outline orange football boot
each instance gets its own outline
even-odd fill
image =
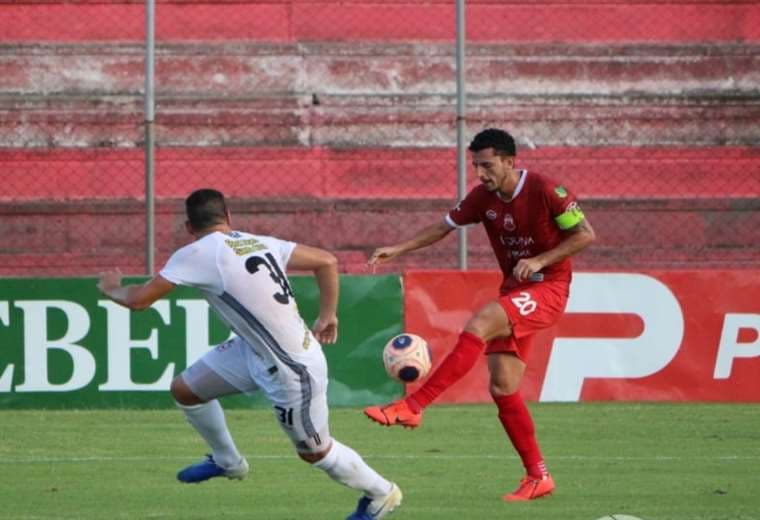
[[[517,501],[526,501],[548,496],[553,492],[556,486],[552,477],[548,474],[541,478],[537,478],[529,476],[525,476],[520,482],[520,484],[516,490],[503,496],[502,500],[510,502]]]
[[[371,406],[364,409],[365,415],[374,421],[382,425],[387,426],[400,425],[406,428],[416,428],[422,423],[422,413],[416,413],[411,410],[404,399],[393,402],[384,406]]]

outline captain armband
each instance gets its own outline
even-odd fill
[[[574,227],[584,220],[585,216],[579,206],[576,202],[572,202],[563,213],[553,218],[561,230],[567,230]]]

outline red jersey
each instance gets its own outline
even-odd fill
[[[534,257],[557,246],[566,236],[561,231],[575,227],[584,217],[573,194],[564,187],[538,173],[520,170],[520,179],[511,200],[505,201],[495,192],[490,192],[482,185],[475,187],[446,217],[450,225],[459,226],[481,222],[484,226],[504,277],[501,292],[533,282],[518,283],[512,276],[512,271],[519,259]],[[552,280],[571,282],[571,262],[569,257],[546,267],[539,273],[533,276],[533,281]]]

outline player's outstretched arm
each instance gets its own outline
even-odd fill
[[[535,257],[522,259],[516,264],[513,270],[513,275],[516,280],[521,281],[527,280],[529,276],[539,271],[549,265],[553,264],[577,253],[589,246],[596,238],[595,232],[586,217],[575,226],[563,232],[568,236],[555,247]]]
[[[120,270],[114,270],[102,273],[99,281],[97,287],[103,294],[115,302],[132,310],[143,310],[149,308],[153,303],[169,293],[175,288],[175,285],[158,275],[144,284],[135,284],[124,286],[121,285],[122,274]]]
[[[414,237],[406,241],[391,246],[383,247],[376,249],[369,258],[367,263],[371,266],[387,262],[402,254],[431,245],[439,241],[449,234],[454,228],[450,226],[447,222],[443,221],[424,228],[417,233]]]
[[[312,271],[320,291],[320,307],[319,316],[312,329],[315,336],[320,343],[336,343],[338,334],[338,328],[337,309],[339,293],[338,260],[333,254],[325,250],[299,244],[293,250],[288,263],[287,269]]]

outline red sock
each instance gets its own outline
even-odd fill
[[[509,395],[501,396],[492,396],[499,410],[498,416],[515,449],[519,454],[529,476],[539,478],[543,477],[547,472],[535,435],[535,429],[533,421],[520,392]]]
[[[407,404],[414,412],[418,413],[425,408],[450,386],[460,379],[474,366],[485,346],[485,342],[479,337],[464,330],[460,335],[457,343],[453,350],[421,387],[406,399]]]

